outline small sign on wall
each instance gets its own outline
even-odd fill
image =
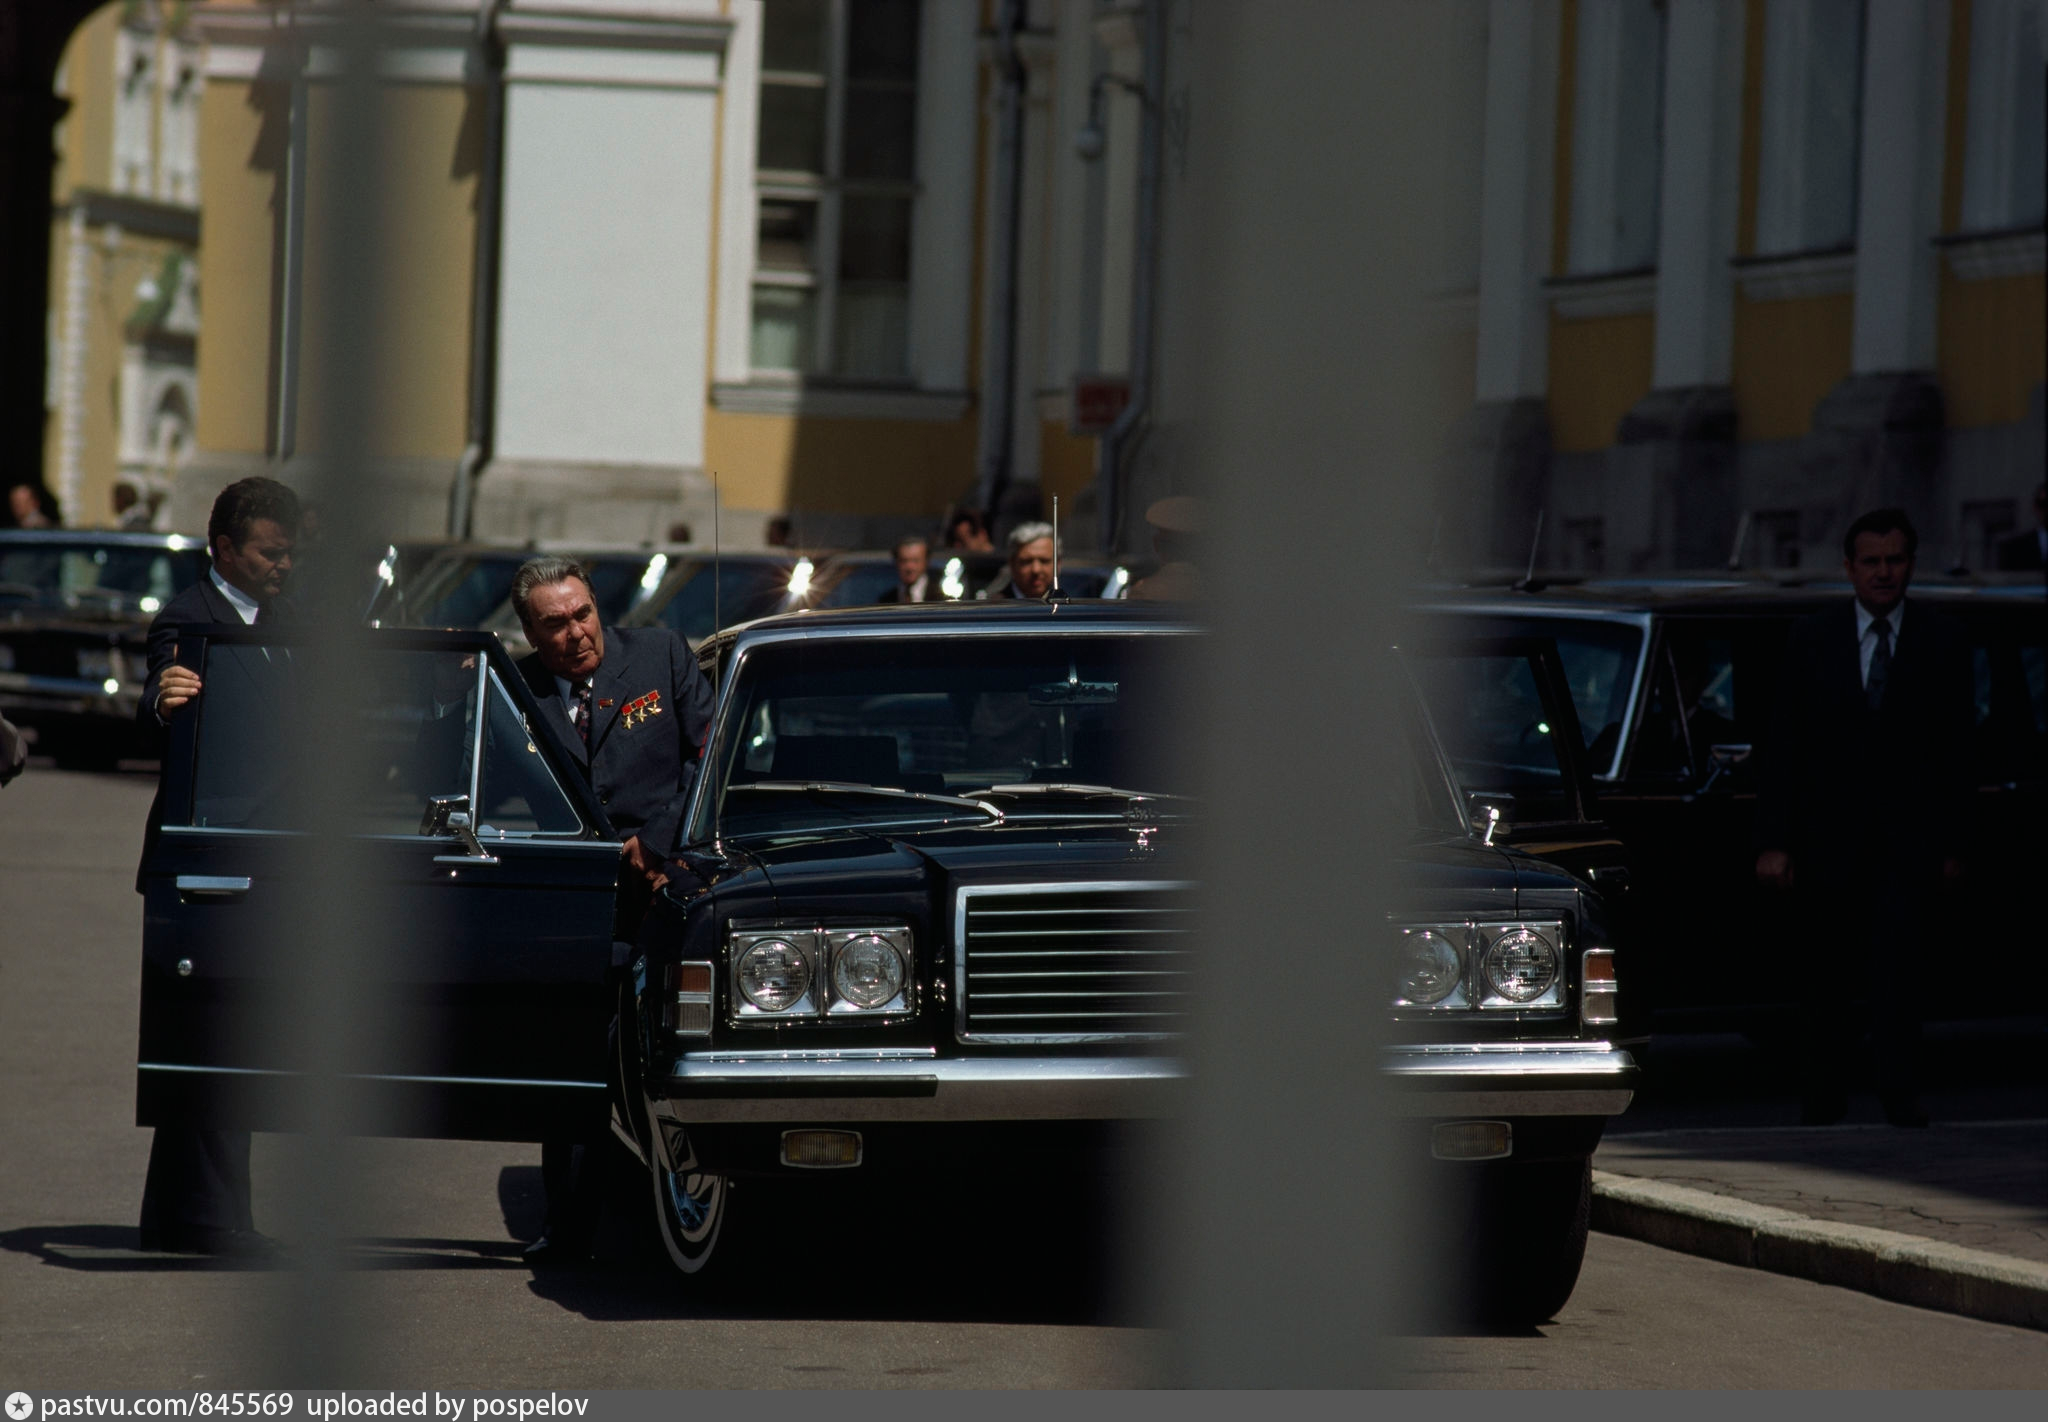
[[[1130,385],[1127,378],[1119,375],[1077,374],[1071,380],[1069,433],[1080,438],[1105,434],[1130,402]]]

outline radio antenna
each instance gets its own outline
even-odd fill
[[[714,487],[714,576],[713,587],[714,617],[711,631],[714,636],[720,629],[721,623],[720,595],[721,591],[721,562],[720,507],[722,500],[720,495],[718,473],[714,469],[712,476]]]
[[[1545,513],[1545,509],[1539,507],[1534,529],[1525,576],[1519,583],[1512,585],[1518,590],[1535,591],[1534,577],[1540,546]]]
[[[1053,548],[1053,564],[1051,590],[1056,596],[1060,590],[1059,575],[1059,497],[1055,493],[1052,502]]]
[[[1746,507],[1741,514],[1727,564],[1728,571],[1738,571],[1742,565],[1742,554],[1752,520],[1752,511]]]

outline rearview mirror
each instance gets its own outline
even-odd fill
[[[1492,846],[1498,838],[1504,840],[1512,830],[1515,795],[1502,791],[1479,791],[1469,793],[1466,798],[1469,821],[1474,832],[1480,834],[1483,845]]]

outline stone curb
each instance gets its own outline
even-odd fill
[[[1593,1174],[1592,1228],[1743,1267],[1762,1269],[1865,1292],[1897,1302],[2048,1332],[2048,1266],[1886,1230],[1815,1219],[1798,1213],[1688,1187],[1596,1170]]]

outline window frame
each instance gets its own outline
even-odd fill
[[[750,379],[771,385],[822,381],[909,388],[916,384],[910,347],[910,322],[906,320],[900,372],[889,377],[842,374],[840,319],[842,232],[847,197],[907,198],[909,204],[908,240],[912,248],[902,283],[908,304],[915,271],[916,218],[923,187],[920,179],[916,106],[921,98],[924,38],[921,0],[912,33],[918,48],[910,80],[893,82],[913,96],[911,175],[903,179],[847,178],[844,171],[847,102],[852,85],[848,69],[851,0],[825,0],[824,75],[770,68],[765,53],[766,10],[775,0],[763,0],[763,56],[757,76],[757,110],[771,87],[824,89],[823,171],[816,173],[765,167],[760,158],[760,125],[757,117],[753,165],[754,193],[752,268],[747,291],[748,361]],[[800,367],[762,365],[756,358],[753,340],[756,293],[763,288],[813,292],[808,360]],[[810,272],[764,267],[760,259],[760,222],[763,205],[779,201],[816,203]]]

